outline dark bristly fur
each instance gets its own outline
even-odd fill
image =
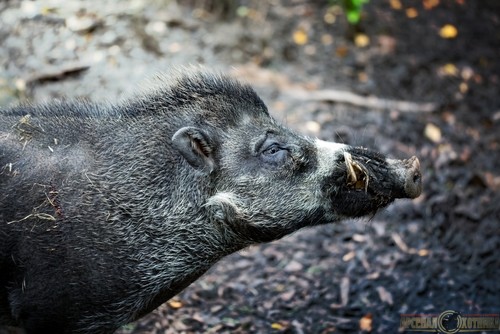
[[[334,222],[344,218],[372,214],[398,197],[416,197],[419,193],[418,160],[401,161],[391,160],[369,151],[301,136],[278,124],[270,117],[264,104],[251,88],[222,76],[200,72],[191,72],[171,78],[163,77],[161,81],[170,82],[124,104],[108,105],[79,101],[50,103],[36,106],[21,106],[0,111],[0,326],[21,326],[29,333],[109,333],[151,311],[186,287],[222,257],[251,244],[275,240],[302,227]],[[349,183],[346,152],[351,152],[354,168],[349,178],[361,179]]]

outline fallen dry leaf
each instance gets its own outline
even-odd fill
[[[459,87],[459,91],[463,94],[465,94],[468,90],[469,87],[468,87],[467,83],[463,82],[461,83],[460,83]]]
[[[373,318],[371,313],[368,313],[360,319],[359,324],[360,330],[362,331],[371,332],[372,330],[372,318]]]
[[[418,251],[418,255],[424,257],[424,256],[428,256],[430,252],[428,251],[430,250],[425,249],[421,249]]]
[[[439,34],[442,38],[448,39],[452,39],[456,37],[458,35],[458,31],[456,27],[450,24],[446,24],[440,29]]]
[[[333,39],[332,35],[328,34],[323,34],[321,37],[321,43],[324,45],[331,45],[333,43]]]
[[[415,8],[411,7],[406,9],[406,14],[408,18],[414,18],[418,16],[418,12]]]
[[[294,260],[292,260],[285,266],[284,271],[287,272],[293,272],[300,271],[303,269],[303,265],[299,262]]]
[[[487,186],[495,191],[500,189],[500,176],[498,176],[490,172],[484,172],[484,178]]]
[[[369,77],[367,73],[365,72],[359,72],[358,75],[358,79],[360,82],[364,82],[364,83],[368,81],[369,79]]]
[[[376,288],[376,289],[379,295],[380,300],[390,305],[393,305],[393,298],[391,293],[382,286],[380,286]]]
[[[331,24],[335,23],[336,19],[336,15],[332,12],[328,11],[324,16],[323,20],[324,18],[325,23],[330,24]]]
[[[271,328],[278,330],[280,330],[284,327],[280,324],[278,323],[272,323],[271,326]]]
[[[390,4],[391,8],[396,9],[394,10],[398,10],[402,9],[402,4],[400,0],[390,0]]]
[[[462,79],[467,81],[471,79],[474,75],[474,72],[472,68],[468,66],[466,66],[462,69],[461,74]]]
[[[293,32],[293,40],[295,44],[299,45],[303,45],[307,43],[308,41],[308,36],[306,32],[302,29],[299,28]]]
[[[343,58],[348,55],[349,49],[345,46],[339,46],[336,50],[336,55],[341,58]]]
[[[366,242],[368,238],[366,235],[362,235],[362,234],[355,233],[354,235],[353,233],[352,239],[357,242]]]
[[[423,7],[427,10],[429,10],[439,5],[440,0],[423,0]]]
[[[424,133],[425,136],[430,140],[435,143],[439,143],[441,141],[442,137],[441,131],[440,128],[435,125],[431,123],[428,123],[425,128]]]
[[[382,53],[385,54],[393,53],[395,51],[396,45],[397,43],[395,38],[387,35],[380,35],[378,38],[378,43],[380,47]]]
[[[345,262],[347,262],[351,260],[355,257],[356,253],[353,251],[351,251],[347,253],[342,257],[342,260]]]
[[[370,44],[370,40],[368,36],[365,34],[359,33],[361,34],[356,34],[354,41],[356,46],[361,47],[365,47],[369,45]]]
[[[444,65],[439,69],[439,73],[445,76],[457,76],[459,72],[458,68],[453,64],[452,63],[448,63]]]
[[[169,302],[168,300],[168,304],[171,308],[175,309],[178,309],[182,307],[183,305],[181,301],[177,300],[170,300]]]
[[[295,294],[295,290],[291,290],[286,292],[285,292],[280,295],[280,299],[286,302],[291,301]]]

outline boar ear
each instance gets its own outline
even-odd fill
[[[213,156],[213,151],[211,143],[207,134],[200,129],[193,127],[184,127],[180,129],[173,135],[172,140],[173,147],[177,149],[190,165],[197,169],[210,174],[214,169],[215,163]]]

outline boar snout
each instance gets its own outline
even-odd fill
[[[404,190],[400,196],[396,196],[396,198],[417,198],[421,194],[422,190],[422,176],[420,170],[420,164],[419,160],[415,155],[410,158],[402,161],[402,165],[403,187]]]
[[[401,160],[393,159],[386,159],[377,153],[361,148],[351,148],[344,152],[344,160],[347,177],[347,185],[348,189],[367,192],[372,192],[379,196],[390,198],[391,200],[399,198],[408,198],[412,199],[418,197],[422,191],[422,178],[419,160],[415,155],[408,159]]]
[[[388,163],[394,174],[396,176],[395,185],[392,196],[395,198],[409,198],[411,199],[416,198],[422,193],[422,177],[420,169],[420,162],[416,156],[412,156],[411,158],[403,160],[388,159]]]

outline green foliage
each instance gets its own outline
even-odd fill
[[[341,4],[344,9],[348,22],[353,25],[358,24],[361,18],[362,5],[369,2],[369,0],[330,0],[330,4],[331,3]]]

